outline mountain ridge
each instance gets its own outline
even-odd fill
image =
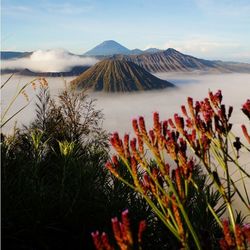
[[[168,50],[160,51],[155,53],[135,55],[114,55],[113,58],[134,62],[136,64],[142,67],[146,70],[153,73],[160,72],[185,72],[200,71],[214,73],[226,73],[235,72],[246,73],[250,73],[250,64],[242,63],[229,63],[221,61],[217,61],[201,59],[193,56],[184,54],[172,48],[166,49]]]
[[[164,72],[190,72],[195,71],[207,73],[229,73],[233,72],[242,73],[250,73],[250,64],[246,63],[230,62],[226,62],[219,60],[207,60],[195,57],[191,55],[184,54],[172,48],[165,50],[161,50],[154,48],[150,48],[146,50],[134,49],[130,50],[113,40],[107,40],[97,46],[89,51],[90,56],[87,51],[84,55],[80,55],[79,57],[92,56],[99,60],[105,60],[109,58],[130,61],[140,66],[151,73]],[[2,60],[15,59],[31,56],[32,52],[13,52],[10,51],[6,52],[1,52]],[[64,76],[71,75],[76,75],[82,73],[78,70],[69,70],[69,72],[56,72],[52,75],[63,74]],[[15,69],[11,70],[2,69],[1,74],[18,72]],[[103,48],[106,54],[107,55],[93,55],[95,54],[103,54]],[[33,73],[38,75],[41,73]],[[97,53],[95,49],[97,47]],[[51,74],[48,72],[43,72],[46,73]]]

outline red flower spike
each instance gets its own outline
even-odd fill
[[[103,245],[105,249],[106,250],[114,250],[114,247],[112,246],[111,245],[108,238],[107,234],[104,232],[103,232],[101,236],[101,238]]]
[[[154,112],[153,115],[154,128],[155,126],[156,128],[159,124],[159,113],[158,112]]]
[[[102,250],[104,249],[103,246],[102,242],[100,238],[99,231],[95,231],[97,232],[92,232],[91,235],[96,249],[98,250]]]
[[[139,181],[139,184],[140,186],[143,190],[143,194],[145,194],[146,195],[148,190],[149,189],[145,186],[143,181]]]
[[[232,248],[230,248],[225,240],[226,239],[222,239],[219,241],[220,249],[223,250],[229,250]]]
[[[126,134],[124,136],[124,146],[128,146],[129,142],[129,136],[130,135]]]
[[[138,149],[140,153],[140,154],[144,154],[144,144],[142,138],[143,137],[139,135],[138,138]]]
[[[218,90],[216,94],[214,95],[218,104],[221,104],[223,97],[221,91],[222,90]]]
[[[170,165],[167,163],[166,163],[164,168],[165,172],[165,174],[169,176],[170,169]]]
[[[119,164],[118,159],[116,155],[115,155],[113,156],[112,157],[112,162],[116,168],[117,167],[118,167]]]
[[[191,158],[191,160],[189,160],[188,165],[189,175],[191,175],[193,171],[194,167],[194,162]]]
[[[114,235],[115,238],[119,246],[122,246],[123,244],[122,234],[118,219],[119,218],[115,217],[111,219],[112,223],[112,227]]]
[[[192,141],[194,142],[196,139],[196,130],[194,128],[192,131]]]
[[[205,152],[204,152],[205,154],[207,150],[208,151],[210,146],[210,142],[211,142],[209,138],[208,140],[208,137],[204,134],[203,134],[201,139],[202,143],[202,146]]]
[[[184,192],[182,190],[181,178],[180,174],[180,170],[181,169],[177,168],[174,173],[175,174],[175,178],[178,191],[181,198],[182,199],[184,199]]]
[[[240,225],[236,224],[235,227],[235,239],[237,247],[241,248],[242,247],[244,246],[244,236],[241,229]]]
[[[164,138],[167,134],[168,130],[168,121],[163,121],[163,126],[162,124],[163,128],[163,132]]]
[[[155,135],[153,130],[151,130],[150,129],[149,134],[151,141],[151,142],[154,147],[156,140],[155,139]]]
[[[129,136],[130,135],[126,134],[124,136],[124,147],[125,157],[128,158],[130,157],[129,144]]]
[[[242,130],[244,135],[250,145],[250,135],[248,133],[247,129],[245,125],[241,125]]]
[[[163,202],[165,207],[168,208],[169,208],[170,202],[169,196],[167,195],[166,194],[163,198]]]
[[[191,114],[192,118],[194,118],[195,117],[193,103],[193,98],[189,97],[188,96],[187,102],[188,100],[188,104],[189,110]]]
[[[158,138],[161,136],[161,124],[159,120],[159,113],[155,112],[153,114],[153,125],[155,133]]]
[[[126,210],[122,212],[122,223],[124,227],[124,231],[126,235],[126,238],[129,244],[132,245],[133,245],[133,241],[131,231],[130,225],[130,221],[128,215],[128,210]]]
[[[143,183],[145,188],[148,189],[150,188],[150,176],[149,178],[148,174],[145,173],[143,176]]]
[[[242,109],[243,113],[248,117],[249,120],[250,118],[250,99],[249,99],[243,104]]]
[[[132,125],[136,135],[140,134],[139,133],[139,131],[137,119],[133,119],[132,121]]]
[[[110,141],[111,145],[115,148],[116,148],[116,140],[112,137],[111,136]]]
[[[118,132],[114,132],[113,135],[113,139],[114,137],[115,141],[119,141],[119,136]]]
[[[174,130],[176,128],[171,118],[169,120],[168,118],[168,123]]]
[[[187,119],[186,120],[186,127],[192,129],[193,127],[193,121],[189,118]]]
[[[229,229],[229,224],[228,220],[225,220],[222,222],[223,226],[223,232],[225,239],[226,242],[229,247],[233,247],[235,245],[234,240],[231,235],[230,228]]]
[[[186,141],[182,138],[179,139],[180,143],[180,150],[184,153],[185,153],[187,149],[187,145]]]
[[[137,162],[135,158],[133,156],[131,159],[131,167],[134,179],[134,182],[135,186],[139,186],[139,184],[137,172]]]
[[[150,189],[151,193],[155,196],[157,196],[157,190],[155,182],[154,182],[151,178],[149,183],[150,185]]]
[[[142,117],[139,117],[139,125],[141,132],[143,135],[147,135],[147,133],[145,123],[144,117],[140,116]]]
[[[250,244],[250,224],[246,224],[245,226],[244,224],[242,231],[245,238],[248,243]]]
[[[124,150],[122,141],[119,137],[119,135],[116,131],[112,136],[110,140],[110,141],[112,145],[115,149],[119,155],[124,156]]]
[[[119,176],[118,172],[116,170],[111,163],[112,162],[107,162],[105,165],[105,166],[114,176],[118,178]]]
[[[166,139],[162,134],[159,138],[159,143],[158,141],[159,149],[159,150],[163,150],[165,148],[166,140]]]
[[[176,222],[178,226],[178,232],[182,240],[184,240],[185,236],[182,222],[180,214],[177,206],[174,201],[175,201],[175,197],[173,197],[172,206],[173,212]]]
[[[195,110],[197,115],[200,111],[201,109],[201,106],[202,102],[196,101],[195,106]]]
[[[188,116],[186,108],[183,104],[181,107],[181,110],[184,116],[186,116],[188,119]]]
[[[156,180],[157,180],[158,175],[159,173],[158,169],[154,168],[152,170],[152,175],[155,181]]]
[[[146,222],[147,221],[144,220],[140,221],[139,225],[138,234],[138,243],[141,244],[142,240],[142,235],[143,233],[146,229]]]
[[[119,223],[120,229],[122,237],[123,243],[121,244],[127,244],[125,243],[129,240],[127,240],[127,235],[126,234],[124,225],[120,222]]]
[[[177,128],[179,132],[183,134],[184,130],[184,120],[182,116],[181,118],[178,114],[174,114],[174,119],[176,127]]]
[[[136,150],[136,138],[134,138],[130,141],[130,145],[132,152],[135,152]]]

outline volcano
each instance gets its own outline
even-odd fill
[[[113,59],[108,59],[100,62],[96,64],[87,70],[71,82],[72,86],[78,89],[91,89],[95,91],[112,92],[126,92],[147,90],[162,89],[168,87],[174,87],[174,85],[167,81],[157,78],[141,67],[132,62],[123,60]]]

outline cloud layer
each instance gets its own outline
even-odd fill
[[[75,55],[73,55],[64,50],[58,49],[56,50],[48,50],[44,51],[42,50],[38,50],[32,53],[31,57],[10,60],[6,60],[2,61],[2,69],[24,69],[26,68],[32,71],[39,72],[66,72],[71,70],[75,66],[81,66],[92,65],[99,61],[93,58],[86,57],[82,57]]]
[[[104,128],[111,132],[118,131],[122,137],[125,132],[134,137],[132,129],[131,120],[141,115],[145,117],[147,129],[151,128],[152,124],[152,116],[153,112],[158,111],[160,115],[160,119],[163,120],[170,118],[176,113],[180,113],[180,106],[186,103],[187,96],[191,96],[196,100],[200,100],[207,96],[208,90],[216,91],[221,88],[223,95],[223,103],[234,106],[234,110],[232,118],[233,126],[233,132],[243,138],[240,126],[243,123],[247,125],[249,131],[249,122],[246,117],[242,114],[241,109],[243,103],[249,98],[250,88],[250,74],[219,74],[215,75],[181,74],[173,74],[156,74],[160,77],[176,84],[178,88],[171,90],[151,91],[139,93],[117,94],[90,93],[90,98],[97,98],[96,108],[102,110],[105,117]],[[2,96],[3,110],[10,102],[11,98],[17,91],[18,82],[23,83],[28,82],[33,79],[30,77],[15,76],[7,86],[2,90]],[[27,93],[33,102],[16,117],[19,127],[22,123],[27,124],[34,118],[35,98],[35,93],[31,88],[27,88]],[[56,78],[48,78],[48,80],[52,96],[57,95],[64,87],[64,79]],[[245,167],[249,167],[249,152],[244,152],[241,148],[241,160],[240,164]],[[10,110],[10,114],[26,103],[24,97],[22,96],[13,104],[13,110]],[[14,126],[14,119],[3,128],[3,133],[11,133]],[[241,207],[236,198],[235,206],[246,214],[248,213]],[[239,179],[238,175],[234,173],[235,169],[231,167],[232,178]],[[250,187],[250,179],[245,180],[248,191]],[[68,83],[73,78],[64,78]],[[238,189],[243,190],[242,184],[239,184]],[[4,81],[8,76],[4,75],[2,80]]]

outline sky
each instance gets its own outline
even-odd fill
[[[125,0],[36,0],[1,0],[1,50],[26,51],[42,50],[63,48],[77,54],[82,54],[105,40],[115,40],[130,49],[138,48],[143,49],[154,47],[163,49],[174,48],[184,53],[207,59],[218,59],[245,62],[250,62],[250,0],[244,0]]]

